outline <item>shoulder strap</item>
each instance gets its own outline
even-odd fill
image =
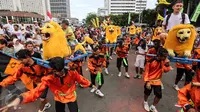
[[[182,15],[182,22],[180,23],[184,24],[185,22],[185,13],[180,14]]]
[[[171,13],[167,15],[166,24],[167,27],[168,25],[168,23],[171,16]]]

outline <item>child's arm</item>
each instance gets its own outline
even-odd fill
[[[75,73],[73,75],[75,76],[75,80],[84,87],[92,87],[92,85],[90,81],[79,74],[77,71],[72,71]]]
[[[42,82],[35,88],[27,92],[23,93],[20,95],[21,101],[23,104],[26,103],[33,102],[38,98],[39,98],[42,93],[48,86],[47,87],[47,82],[45,78],[47,77],[43,77],[42,80]]]

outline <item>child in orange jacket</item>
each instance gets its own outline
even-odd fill
[[[128,50],[129,50],[127,45],[125,45],[124,40],[125,39],[121,39],[119,42],[119,44],[116,49],[117,59],[117,67],[119,72],[118,76],[121,77],[121,66],[122,62],[125,68],[125,72],[126,71],[125,75],[127,78],[131,78],[130,77],[128,73],[128,58],[127,60],[128,54]]]
[[[40,82],[41,84],[41,78],[45,75],[51,70],[36,64],[36,63],[32,58],[31,52],[25,49],[24,49],[22,50],[21,50],[16,53],[16,57],[20,60],[21,60],[22,63],[18,69],[14,74],[9,76],[6,78],[1,82],[0,81],[0,86],[4,87],[8,87],[6,86],[13,84],[17,81],[21,79],[24,84],[25,84],[26,88],[30,90],[37,86]],[[47,109],[50,108],[51,104],[49,103],[48,102],[46,98],[47,97],[48,89],[47,87],[41,95],[40,98],[41,102],[39,111],[37,112],[42,112]],[[29,78],[26,78],[27,77]]]
[[[169,64],[169,60],[167,60],[168,52],[166,49],[162,48],[161,47],[158,51],[157,55],[158,56],[153,58],[146,63],[144,75],[144,83],[145,81],[144,90],[144,108],[146,111],[150,111],[157,112],[157,110],[155,106],[157,105],[159,101],[162,97],[162,88],[161,90],[162,81],[161,83],[162,73],[164,73],[170,71],[172,69],[170,65]],[[155,96],[153,104],[149,107],[147,100],[150,95],[152,91],[153,88]]]
[[[14,106],[16,106],[20,104],[21,103],[23,104],[35,101],[42,93],[45,89],[49,87],[52,92],[53,92],[54,96],[56,112],[65,112],[65,104],[67,104],[70,111],[71,112],[78,112],[78,108],[76,96],[76,81],[84,87],[92,87],[92,84],[87,79],[83,77],[75,71],[71,70],[64,69],[65,64],[64,63],[64,59],[60,57],[56,57],[51,59],[49,64],[53,70],[47,75],[42,78],[42,82],[34,89],[29,91],[22,94],[11,103],[6,106],[0,110]]]
[[[108,69],[110,63],[109,62],[110,57],[109,54],[109,47],[102,44],[106,44],[105,39],[102,39],[99,43],[99,47],[100,55],[105,55],[106,65],[105,69],[105,73],[108,75],[109,74]]]
[[[200,112],[200,68],[199,70],[200,66],[200,63],[198,63],[198,67],[197,74],[194,78],[191,83],[185,86],[178,91],[178,105],[179,105],[183,108],[184,112]]]
[[[91,80],[92,84],[95,85],[95,81],[96,79],[99,83],[99,84],[98,88],[94,88],[89,92],[93,92],[91,93],[95,92],[98,95],[102,97],[105,95],[99,90],[102,88],[102,87],[104,83],[104,78],[102,72],[102,68],[105,67],[106,67],[106,61],[104,57],[104,55],[100,55],[100,51],[98,46],[96,46],[93,48],[93,52],[92,56],[89,57],[88,63],[88,67],[90,72]]]

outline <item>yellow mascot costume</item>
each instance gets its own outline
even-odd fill
[[[168,36],[165,42],[164,47],[165,48],[168,50],[170,56],[173,57],[175,56],[175,53],[177,53],[177,56],[184,56],[186,57],[191,56],[191,52],[193,47],[194,41],[196,37],[196,31],[194,26],[189,24],[180,24],[175,26],[169,31]]]
[[[41,28],[41,33],[43,34],[42,38],[43,42],[43,56],[44,60],[47,60],[52,58],[55,57],[59,56],[60,57],[65,57],[73,55],[71,54],[73,53],[71,48],[68,43],[66,37],[65,39],[65,34],[61,27],[55,22],[51,21],[47,23]],[[85,37],[83,43],[77,43],[79,44],[75,45],[75,49],[74,52],[77,52],[75,51],[80,50],[85,54],[86,52],[83,46],[82,45],[87,42],[90,44],[92,44],[94,43],[92,39],[88,37]]]
[[[52,21],[49,21],[51,22],[45,24],[41,29],[41,33],[43,34],[42,38],[43,42],[43,56],[44,60],[47,60],[52,58],[55,57],[60,56],[58,57],[63,57],[71,55],[71,49],[67,42],[66,37],[65,39],[65,34],[64,32],[58,24]]]
[[[131,35],[135,35],[136,33],[136,27],[133,25],[132,24],[129,28],[129,34]]]
[[[139,33],[137,34],[142,33],[142,29],[139,25],[136,29],[136,32]]]
[[[152,39],[153,40],[159,35],[163,32],[163,31],[162,27],[157,27],[156,29],[155,27],[154,33]]]
[[[110,25],[106,27],[106,43],[109,43],[107,42],[111,43],[115,43],[117,40],[118,33],[117,32],[117,27],[113,25]]]

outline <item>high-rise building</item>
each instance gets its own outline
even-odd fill
[[[47,11],[50,11],[49,0],[0,0],[0,9],[3,10],[17,11],[21,11],[34,12],[40,14],[44,16],[46,16]]]
[[[105,1],[104,5],[106,9],[107,6],[108,10],[108,13],[111,14],[120,14],[128,12],[132,12],[139,13],[146,8],[147,4],[147,0],[105,0],[104,3]]]
[[[98,8],[97,15],[100,16],[107,16],[108,14],[108,9],[106,8]]]
[[[61,18],[70,18],[71,17],[70,14],[70,0],[50,0],[50,4],[51,12],[54,17]]]

